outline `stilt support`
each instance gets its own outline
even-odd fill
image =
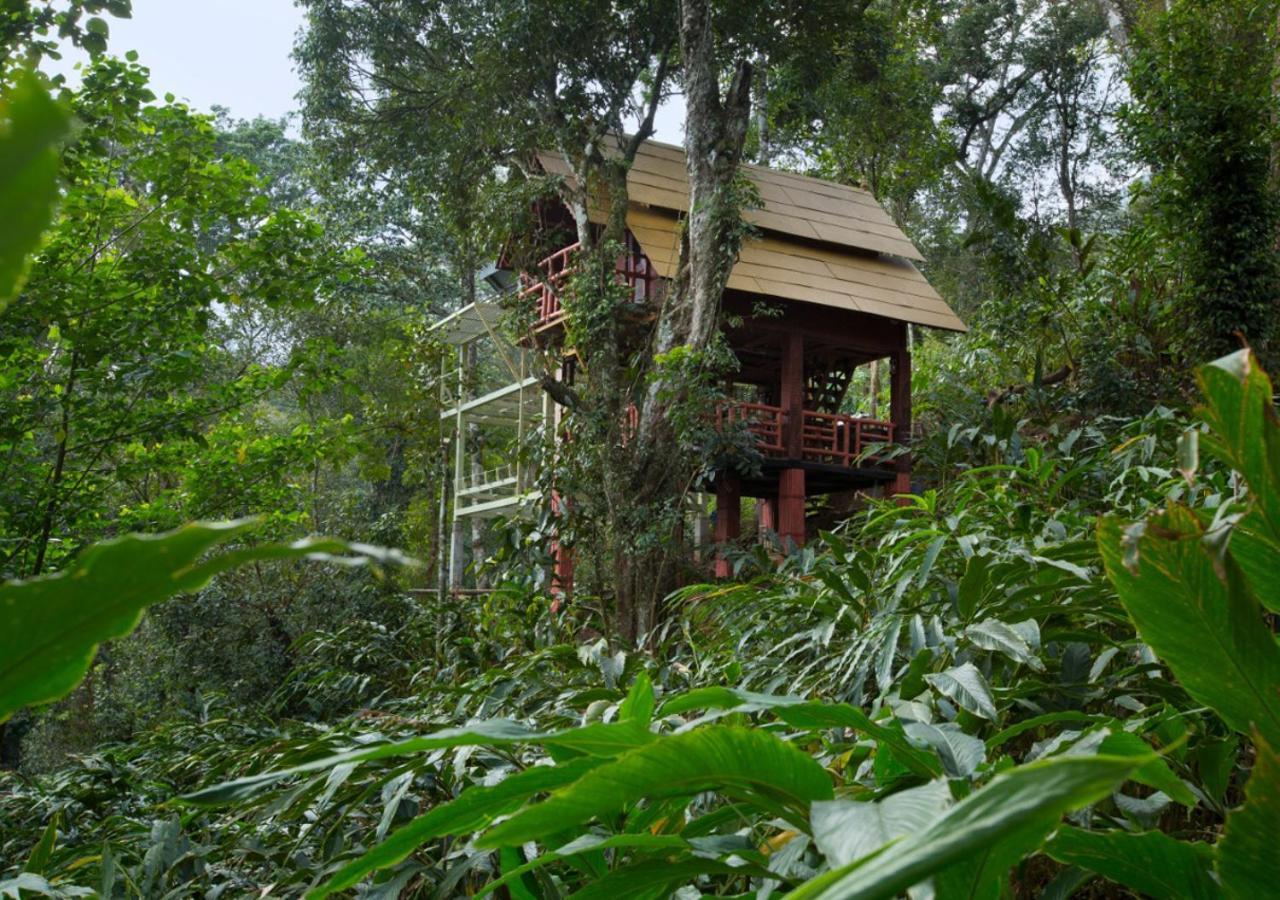
[[[910,445],[912,427],[911,368],[910,352],[905,344],[891,356],[891,419],[894,425],[895,442],[904,445]],[[909,453],[904,453],[895,460],[895,476],[892,491],[896,494],[910,494],[911,459]]]
[[[798,468],[784,470],[781,474],[779,482],[778,513],[778,533],[785,551],[804,545],[806,533],[805,522],[805,470]]]
[[[770,535],[778,533],[777,508],[777,500],[765,498],[757,501],[757,530],[759,539],[762,543],[770,539]]]
[[[741,525],[741,485],[737,476],[725,475],[720,478],[716,488],[715,541],[721,551],[726,546],[739,538]],[[715,576],[721,578],[728,578],[731,574],[730,562],[723,552],[717,552],[715,564]]]

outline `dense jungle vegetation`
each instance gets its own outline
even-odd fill
[[[1268,372],[1280,372],[1280,12],[1275,0],[873,0],[805,3],[693,0],[300,0],[308,19],[294,52],[306,82],[300,123],[201,113],[175,101],[110,29],[130,0],[0,0],[0,897],[795,897],[1273,897],[1280,828],[1280,424]],[[678,538],[689,486],[724,454],[703,427],[725,361],[714,314],[753,199],[734,175],[739,158],[869,187],[926,255],[925,274],[971,327],[967,335],[914,334],[914,493],[813,509],[827,528],[791,555],[754,536],[733,552],[734,578],[716,582]],[[441,592],[450,447],[439,423],[443,346],[430,323],[485,291],[476,274],[518,235],[533,199],[565,188],[521,167],[532,148],[560,147],[582,175],[579,202],[625,203],[625,160],[602,154],[608,134],[647,134],[671,93],[681,93],[689,151],[707,160],[687,243],[712,249],[679,285],[640,357],[622,356],[607,277],[574,285],[574,337],[592,364],[572,402],[573,447],[541,463],[562,485],[595,486],[559,520],[497,521],[475,535],[476,596]],[[552,597],[546,571],[552,523],[576,546],[583,573],[573,598]],[[76,81],[50,76],[47,60],[75,45],[91,56]],[[865,373],[850,389],[854,409],[885,402]],[[639,411],[630,440],[617,438],[626,403]],[[614,254],[607,230],[583,271]]]

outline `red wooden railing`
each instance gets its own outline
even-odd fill
[[[890,422],[860,417],[805,410],[801,438],[801,452],[804,460],[850,466],[863,462],[863,454],[876,444],[892,444],[895,426]],[[786,410],[780,407],[756,403],[738,402],[721,406],[717,414],[718,427],[743,421],[757,439],[757,447],[762,454],[782,457],[787,452],[785,430],[788,417]]]
[[[562,318],[564,313],[560,300],[559,292],[564,283],[577,271],[571,262],[581,244],[575,243],[552,254],[539,262],[540,275],[536,277],[522,273],[520,277],[521,289],[518,295],[520,301],[532,302],[535,306],[536,319],[539,327],[554,324]]]
[[[894,426],[889,422],[858,417],[805,410],[802,434],[803,455],[805,459],[850,466],[861,461],[862,454],[872,444],[892,442]]]
[[[536,316],[535,327],[542,328],[558,323],[564,316],[560,293],[564,285],[577,270],[574,262],[581,243],[575,243],[555,252],[538,263],[539,275],[521,274],[519,300],[533,303]],[[619,282],[630,286],[633,300],[639,303],[647,302],[655,296],[660,277],[633,237],[628,234],[625,252],[619,257],[615,269]]]
[[[748,429],[757,437],[757,447],[761,453],[768,455],[777,455],[785,452],[783,429],[785,416],[783,408],[755,403],[739,402],[720,406],[717,411],[717,428],[744,421]]]

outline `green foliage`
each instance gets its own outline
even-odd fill
[[[476,294],[475,270],[515,204],[526,212],[547,186],[495,165],[537,145],[576,150],[637,114],[637,98],[663,87],[654,63],[671,43],[674,6],[402,3],[393,9],[313,2],[300,56],[308,81],[307,144],[291,140],[281,123],[209,119],[153,97],[140,67],[99,59],[65,100],[81,122],[62,154],[62,207],[0,332],[0,554],[5,573],[39,578],[0,588],[14,621],[0,622],[0,693],[14,703],[48,699],[88,675],[62,702],[7,722],[5,758],[21,743],[23,771],[0,773],[0,895],[99,896],[276,895],[642,897],[665,895],[993,896],[1131,891],[1154,896],[1262,896],[1277,839],[1276,589],[1280,440],[1271,385],[1249,352],[1201,370],[1201,422],[1187,422],[1180,355],[1195,355],[1242,323],[1260,346],[1269,327],[1275,220],[1265,162],[1274,141],[1273,7],[1177,1],[1148,18],[1107,20],[1100,5],[999,2],[735,7],[735,30],[716,29],[727,56],[756,47],[761,101],[751,145],[764,158],[814,160],[828,177],[868,182],[929,253],[929,276],[975,328],[951,343],[915,335],[918,495],[897,503],[860,499],[812,546],[780,560],[764,545],[735,557],[738,582],[690,586],[670,597],[648,654],[597,637],[626,629],[588,602],[547,611],[540,552],[552,530],[578,541],[591,596],[622,592],[609,560],[676,558],[672,533],[686,512],[668,496],[643,497],[626,518],[586,503],[510,536],[500,556],[505,585],[484,598],[434,597],[321,566],[226,564],[351,546],[291,543],[309,529],[403,545],[437,560],[441,449],[435,389],[443,351],[425,330],[433,311]],[[702,413],[731,364],[720,346],[649,357],[610,337],[582,359],[569,453],[594,454],[571,484],[549,464],[544,487],[640,493],[675,470],[633,472],[624,409],[656,388],[680,455],[739,455],[746,441],[710,433]],[[4,59],[51,52],[54,32],[99,52],[118,4],[71,1],[6,11]],[[568,301],[584,345],[619,332],[609,239],[587,255]],[[264,516],[243,548],[205,557],[219,529],[94,544],[105,536],[245,513]],[[1150,165],[1149,179],[1122,205],[1120,150]],[[182,543],[187,559],[178,577],[143,557]],[[1124,132],[1117,132],[1114,75],[1134,89]],[[200,587],[184,603],[153,606],[130,636],[141,607],[173,589]],[[369,60],[383,78],[366,83],[349,61]],[[30,652],[50,624],[68,639]]]
[[[54,574],[0,587],[0,722],[24,706],[54,701],[72,690],[88,670],[99,643],[126,636],[136,627],[145,609],[174,595],[198,591],[220,572],[258,560],[301,558],[356,562],[363,558],[388,559],[396,558],[374,548],[349,545],[342,541],[306,540],[288,544],[262,544],[235,549],[206,559],[202,557],[215,546],[245,534],[253,523],[190,525],[165,535],[128,536],[87,548],[70,566]],[[357,553],[344,560],[332,554]]]
[[[1275,2],[1178,0],[1165,11],[1148,13],[1135,33],[1134,58],[1126,73],[1134,99],[1123,121],[1138,156],[1152,167],[1152,191],[1158,220],[1170,244],[1177,248],[1185,274],[1179,304],[1186,331],[1184,340],[1193,358],[1210,359],[1236,348],[1239,332],[1265,356],[1269,354],[1276,327],[1274,299],[1280,287],[1280,269],[1273,249],[1280,224],[1280,199],[1273,171],[1278,96],[1274,88],[1274,62],[1277,46]]]
[[[28,255],[34,250],[49,221],[56,196],[58,163],[55,145],[67,131],[66,112],[52,100],[36,76],[27,73],[4,92],[0,107],[0,216],[7,224],[0,238],[0,313],[20,288],[26,272]]]

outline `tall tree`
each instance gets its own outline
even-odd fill
[[[1184,351],[1203,361],[1231,351],[1243,336],[1266,358],[1273,358],[1280,304],[1280,188],[1276,176],[1280,144],[1280,78],[1277,21],[1280,4],[1247,0],[1176,0],[1167,6],[1126,5],[1131,30],[1127,73],[1134,100],[1126,118],[1127,133],[1140,160],[1151,168],[1151,194],[1166,238],[1179,247],[1184,276],[1180,307],[1186,335]]]
[[[574,446],[559,455],[560,466],[577,467],[581,492],[560,484],[573,499],[571,517],[597,524],[599,558],[611,560],[618,630],[630,638],[652,627],[678,557],[670,543],[694,466],[675,450],[689,446],[673,436],[672,403],[692,400],[685,382],[714,366],[720,299],[742,234],[738,209],[747,198],[736,178],[750,123],[754,60],[782,65],[813,57],[813,41],[851,15],[847,4],[724,4],[700,0],[646,0],[621,4],[423,0],[395,5],[308,0],[309,29],[298,50],[308,82],[307,116],[314,133],[332,136],[335,149],[358,146],[376,158],[380,178],[415,189],[414,203],[453,212],[456,241],[475,233],[475,185],[489,183],[519,202],[501,207],[506,234],[519,233],[516,210],[547,183],[532,164],[536,150],[558,153],[573,175],[552,185],[573,216],[582,273],[565,299],[571,341],[582,362],[574,385],[564,385],[549,368],[543,382],[573,416]],[[642,142],[653,134],[655,114],[666,93],[677,84],[684,89],[691,204],[678,272],[650,331],[639,330],[619,313],[626,299],[614,283],[613,268],[626,231],[627,171]],[[506,250],[517,263],[528,262],[518,241]],[[630,435],[629,407],[639,415],[637,432]],[[476,256],[460,255],[459,266],[475,265]]]

